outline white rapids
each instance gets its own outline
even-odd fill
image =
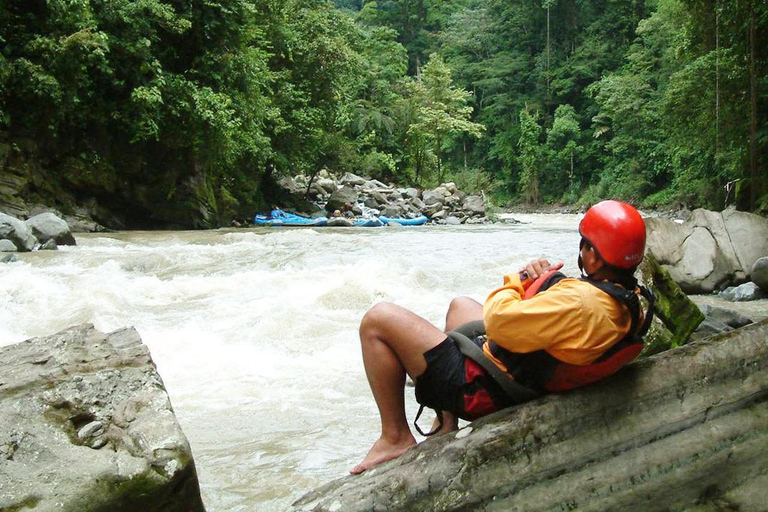
[[[286,510],[303,493],[343,475],[363,457],[378,434],[378,415],[363,372],[357,329],[363,314],[378,301],[391,301],[412,310],[442,328],[445,310],[452,297],[464,294],[482,302],[507,272],[516,271],[533,257],[565,262],[564,273],[577,275],[578,215],[513,215],[523,223],[452,227],[354,228],[264,228],[184,232],[130,232],[76,235],[79,245],[54,251],[18,254],[19,262],[0,265],[0,346],[50,334],[86,321],[105,332],[133,325],[149,348],[166,386],[179,421],[192,446],[206,508],[210,512]],[[405,391],[411,421],[417,408],[411,390]]]

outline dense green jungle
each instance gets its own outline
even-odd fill
[[[468,192],[483,191],[497,206],[566,204],[587,205],[606,197],[621,198],[647,208],[706,207],[716,209],[730,206],[765,214],[768,210],[768,1],[744,0],[132,0],[2,0],[0,10],[0,205],[46,204],[66,213],[84,208],[105,224],[125,228],[215,227],[284,201],[276,181],[284,175],[350,172],[402,185],[428,187],[451,180]]]

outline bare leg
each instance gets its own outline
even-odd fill
[[[446,332],[455,329],[461,325],[474,321],[482,320],[482,305],[476,301],[468,297],[457,297],[452,300],[446,315]]]
[[[360,326],[360,337],[366,374],[378,408],[381,421],[381,434],[362,462],[349,471],[356,475],[383,462],[396,458],[416,443],[408,425],[405,413],[404,390],[406,373],[415,379],[426,370],[426,361],[422,354],[445,340],[445,334],[426,320],[405,309],[390,303],[379,303],[364,316]]]
[[[450,331],[466,323],[478,320],[482,320],[482,305],[473,299],[466,297],[458,297],[453,299],[448,309],[446,316],[446,332]],[[458,430],[458,418],[452,413],[448,411],[443,411],[443,426],[436,434],[440,435]],[[439,422],[437,417],[433,423],[432,430],[438,428]]]

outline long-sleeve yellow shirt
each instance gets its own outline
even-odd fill
[[[577,365],[590,364],[626,335],[631,325],[631,317],[628,309],[611,296],[594,286],[578,279],[567,278],[526,300],[522,300],[524,290],[518,274],[504,275],[504,284],[489,295],[483,307],[483,319],[488,338],[507,351],[518,353],[527,353],[544,349],[552,356],[564,362]],[[485,352],[491,357],[490,351],[486,343]]]

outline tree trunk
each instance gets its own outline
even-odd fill
[[[749,34],[750,56],[750,208],[753,212],[755,208],[756,190],[758,186],[757,171],[757,79],[755,67],[755,41],[757,36],[756,31],[756,16],[753,4],[751,0],[749,1],[750,24]]]

